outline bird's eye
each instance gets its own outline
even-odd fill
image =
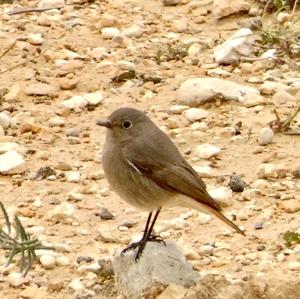
[[[122,123],[122,127],[126,129],[130,129],[128,128],[132,127],[132,125],[131,121],[127,120],[126,120]]]

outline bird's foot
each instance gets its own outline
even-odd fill
[[[165,247],[166,245],[166,243],[163,238],[159,235],[151,234],[147,241],[154,242],[163,243],[164,245]]]
[[[144,249],[146,244],[148,241],[152,242],[156,242],[163,243],[166,247],[166,244],[162,237],[160,235],[156,235],[152,234],[147,238],[149,239],[141,239],[140,241],[131,243],[127,247],[122,250],[121,255],[130,250],[135,250],[137,247],[138,249],[136,253],[135,258],[136,262],[137,261],[141,255]]]

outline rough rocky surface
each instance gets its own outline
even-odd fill
[[[220,65],[214,61],[214,49],[243,27],[238,24],[254,16],[261,19],[262,11],[253,1],[199,1],[117,0],[99,1],[77,0],[22,0],[0,5],[0,147],[1,165],[0,184],[1,200],[11,217],[17,214],[28,232],[54,248],[53,252],[37,252],[37,259],[27,277],[21,277],[17,261],[8,267],[0,269],[0,299],[28,298],[37,299],[122,298],[115,284],[111,261],[116,248],[123,248],[141,235],[147,214],[126,204],[110,189],[102,169],[101,154],[106,130],[96,125],[97,120],[105,119],[113,110],[121,106],[133,106],[145,111],[173,140],[186,160],[203,176],[209,190],[217,190],[227,216],[246,231],[246,237],[239,236],[215,217],[178,207],[163,209],[154,229],[165,239],[174,241],[194,270],[200,272],[201,280],[195,286],[157,285],[145,291],[144,298],[228,298],[267,299],[297,298],[299,291],[299,271],[300,251],[299,244],[287,248],[282,237],[287,230],[300,233],[299,186],[300,172],[299,135],[270,134],[269,124],[275,120],[274,107],[283,121],[293,108],[299,105],[299,70],[295,68],[297,60],[285,57],[276,62],[273,47],[258,50],[265,56],[251,57],[236,64]],[[246,182],[242,192],[230,191],[230,178],[234,174]],[[204,143],[218,148],[216,153],[199,158],[196,148]],[[56,9],[15,14],[9,13],[22,9],[56,7]],[[294,132],[300,129],[300,114],[290,124]],[[0,264],[5,266],[6,252],[0,249]],[[113,216],[101,218],[101,212],[105,207]],[[262,33],[251,28],[255,37]],[[1,213],[0,221],[3,228],[4,220]]]
[[[129,298],[138,298],[146,289],[151,287],[156,284],[168,285],[171,284],[176,284],[188,287],[196,283],[199,279],[199,273],[193,270],[191,265],[188,264],[184,256],[174,243],[168,241],[165,246],[163,243],[149,242],[145,248],[143,256],[137,261],[135,261],[135,251],[132,250],[122,255],[118,254],[113,258],[112,263],[113,268],[117,285],[122,294],[123,294]]]

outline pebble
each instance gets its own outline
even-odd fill
[[[45,254],[40,257],[40,262],[43,267],[43,268],[48,269],[53,269],[55,266],[55,257],[53,255],[49,254]]]
[[[189,121],[193,123],[194,122],[199,121],[208,117],[209,116],[209,112],[203,109],[197,108],[190,108],[190,109],[185,110],[183,114],[185,118]]]
[[[44,41],[44,39],[40,33],[35,33],[37,34],[32,33],[28,35],[27,40],[30,44],[35,45],[41,45]]]
[[[90,105],[97,105],[101,103],[103,99],[103,95],[99,92],[94,92],[96,93],[87,93],[83,95],[83,97],[87,102]]]
[[[288,263],[288,268],[293,271],[300,271],[300,262],[296,261],[292,261]]]
[[[245,190],[242,192],[242,196],[243,200],[248,201],[250,201],[258,197],[260,193],[260,190],[252,188]]]
[[[132,37],[138,38],[142,36],[143,34],[143,30],[140,26],[134,25],[130,27],[125,29],[122,31],[122,35],[128,38],[134,38]]]
[[[13,272],[9,274],[6,279],[9,284],[10,285],[16,288],[20,287],[22,285],[26,284],[30,282],[30,280],[29,276],[24,277],[22,273],[17,272]]]
[[[245,182],[239,177],[241,176],[235,175],[231,175],[230,178],[229,185],[230,189],[234,192],[243,192],[246,186],[247,186]]]
[[[163,5],[166,6],[174,6],[180,4],[181,0],[163,0]]]
[[[292,199],[290,200],[285,200],[280,203],[280,206],[288,213],[294,213],[300,211],[300,201],[296,199]]]
[[[269,127],[265,127],[261,129],[258,136],[258,141],[259,145],[263,145],[262,146],[272,143],[273,137],[274,137],[274,133],[272,129]]]
[[[217,187],[219,188],[215,188],[208,190],[208,193],[223,207],[227,207],[233,205],[232,195],[232,191],[229,188],[225,187]]]
[[[198,174],[201,178],[210,178],[214,176],[215,176],[214,171],[210,166],[193,166],[194,169]]]
[[[195,150],[195,153],[199,158],[204,159],[209,159],[213,157],[218,155],[220,153],[221,149],[213,145],[207,144],[200,144],[202,145],[198,145]]]
[[[205,213],[199,212],[198,213],[198,220],[200,224],[205,224],[209,223],[212,218],[211,216]]]
[[[254,224],[254,228],[255,230],[259,230],[263,228],[263,222],[258,222]]]
[[[80,176],[81,176],[79,172],[73,171],[69,171],[65,173],[67,181],[69,182],[76,183],[80,182]]]
[[[11,150],[10,150],[0,155],[0,173],[5,174],[14,174],[19,173],[24,171],[23,167],[25,163],[23,156],[15,151]]]
[[[101,31],[102,37],[105,39],[112,39],[120,35],[120,30],[114,27],[105,27],[107,28],[102,28]]]
[[[57,117],[53,117],[48,120],[48,123],[50,127],[63,127],[65,124],[65,119],[63,117],[55,116]]]
[[[61,101],[61,105],[67,108],[72,109],[81,109],[87,106],[88,103],[87,102],[84,98],[83,96],[74,96],[69,99],[62,102]]]
[[[288,170],[284,165],[279,165],[264,163],[259,166],[257,173],[258,178],[282,178],[286,177]]]
[[[272,97],[272,102],[275,106],[280,107],[285,104],[289,102],[295,102],[295,97],[291,95],[291,94],[284,90],[280,90],[276,92],[275,93]]]
[[[53,96],[56,94],[56,90],[53,86],[43,83],[37,83],[29,86],[25,89],[25,94],[31,96]]]
[[[38,4],[38,8],[43,8],[41,9],[48,8],[61,8],[65,6],[65,1],[63,0],[40,0]]]
[[[208,256],[213,254],[214,248],[213,246],[209,245],[203,245],[199,248],[198,253],[202,256]]]
[[[228,16],[234,14],[244,12],[248,12],[250,8],[250,4],[247,1],[243,0],[237,0],[233,2],[229,2],[221,0],[214,0],[213,3],[212,9],[214,16],[216,19],[220,19]]]
[[[273,81],[266,81],[259,87],[260,92],[264,95],[272,95],[276,92],[280,90],[284,90],[286,91],[291,89],[290,87],[282,83],[277,82]]]
[[[5,152],[12,151],[17,151],[20,147],[20,145],[14,142],[5,142],[1,143],[0,141],[0,154],[7,153]]]
[[[114,218],[113,214],[107,209],[106,208],[102,208],[99,212],[96,213],[97,216],[100,216],[101,219],[106,220],[110,220]]]
[[[59,256],[57,257],[56,257],[55,261],[58,266],[66,266],[70,265],[70,261],[68,257],[64,256]]]
[[[10,126],[11,118],[6,114],[2,112],[0,114],[0,126],[1,126],[5,129],[6,129]]]
[[[71,191],[71,193],[70,191],[67,195],[67,198],[68,200],[81,201],[84,199],[84,195],[80,193]]]
[[[75,210],[74,204],[73,206],[72,204],[65,202],[64,202],[60,204],[53,209],[48,212],[48,218],[52,220],[60,222],[64,222],[72,220]]]

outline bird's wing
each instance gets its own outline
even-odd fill
[[[122,151],[129,164],[142,175],[145,175],[157,183],[161,187],[187,195],[191,197],[195,200],[212,208],[221,212],[221,208],[217,202],[210,196],[206,190],[206,186],[202,180],[192,167],[182,158],[180,154],[173,158],[171,154],[167,158],[162,156],[159,152],[154,155],[149,151],[149,148],[143,151],[139,151],[136,146],[134,151],[128,150]],[[151,159],[155,155],[156,159]]]

